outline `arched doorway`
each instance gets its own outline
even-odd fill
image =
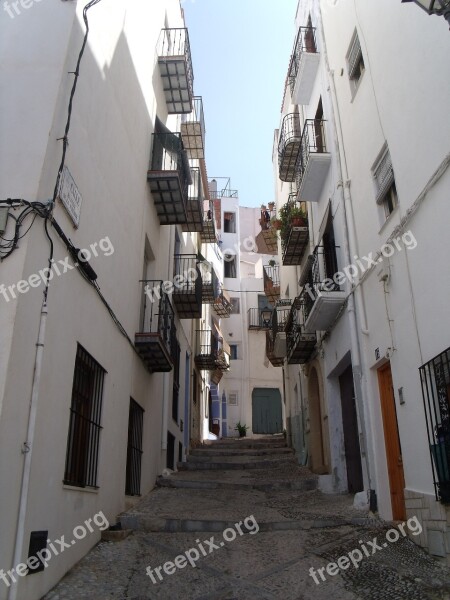
[[[324,426],[319,380],[316,368],[313,367],[310,372],[308,378],[309,429],[309,439],[310,467],[312,471],[318,474],[323,474],[328,472],[328,459],[324,437],[328,434]]]

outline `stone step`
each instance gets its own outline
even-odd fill
[[[229,456],[252,456],[275,455],[292,455],[295,451],[288,447],[252,448],[234,448],[222,447],[218,448],[212,447],[206,448],[199,448],[191,450],[189,457],[190,456],[206,457]]]
[[[267,440],[266,438],[256,439],[249,438],[231,439],[223,439],[219,441],[205,441],[202,448],[214,448],[237,449],[250,449],[273,448],[283,448],[287,447],[284,437],[280,438],[276,438],[272,440]]]
[[[144,514],[134,513],[132,514],[124,514],[119,517],[122,529],[129,530],[148,532],[181,533],[222,532],[228,528],[235,528],[236,521],[180,519],[173,518],[153,517]],[[257,521],[259,532],[319,529],[340,527],[353,524],[352,519],[334,518],[325,518],[321,519],[301,520],[269,521]],[[363,519],[359,519],[359,525],[364,525],[365,523]],[[370,525],[369,520],[367,520],[367,525]]]
[[[202,459],[205,457],[193,456],[188,462],[178,463],[177,467],[179,471],[194,470],[223,470],[246,469],[274,469],[280,466],[290,463],[297,464],[297,459],[293,456],[289,456],[273,458],[265,458],[253,457],[255,460],[251,460],[252,457],[224,457],[219,460],[206,457],[206,462]]]
[[[160,487],[179,489],[196,489],[200,490],[223,489],[246,490],[254,490],[266,492],[281,490],[310,491],[317,489],[317,477],[289,479],[252,481],[238,481],[210,480],[186,479],[187,478],[180,479],[176,475],[168,477],[158,477],[156,484]]]

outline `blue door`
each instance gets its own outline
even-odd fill
[[[256,434],[269,434],[282,433],[283,429],[281,395],[279,389],[275,388],[254,388],[252,394],[252,431]]]

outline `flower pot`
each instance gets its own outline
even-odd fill
[[[282,224],[281,220],[277,219],[272,222],[274,230],[280,230],[282,225]]]
[[[239,432],[239,437],[242,438],[242,437],[246,437],[246,431],[244,430]]]
[[[292,226],[297,227],[304,227],[305,225],[305,219],[302,217],[293,217],[291,221]]]
[[[273,211],[272,210],[274,209],[275,205],[275,203],[273,202],[269,202],[268,204],[269,210]]]

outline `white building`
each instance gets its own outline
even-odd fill
[[[204,147],[204,124],[201,97],[195,97],[188,34],[178,0],[153,3],[119,0],[113,3],[97,2],[87,12],[90,30],[77,78],[73,77],[85,33],[82,3],[56,1],[34,5],[13,16],[2,15],[2,81],[7,94],[1,93],[0,200],[13,198],[26,201],[0,204],[1,257],[0,320],[2,339],[0,354],[0,457],[2,524],[0,569],[17,571],[0,582],[0,600],[35,600],[43,596],[100,538],[100,526],[93,527],[63,554],[53,556],[49,568],[31,565],[32,575],[25,577],[27,559],[63,536],[70,541],[76,529],[101,512],[112,525],[117,515],[154,487],[156,476],[185,458],[191,440],[198,442],[205,437],[209,380],[195,365],[199,350],[197,332],[211,327],[210,281],[196,276],[215,239],[214,221],[210,218]],[[222,370],[229,366],[223,345],[213,355]],[[47,301],[42,303],[47,264],[53,265]],[[55,187],[65,139],[67,144],[60,184]],[[67,136],[69,98],[75,80],[76,84]],[[52,198],[56,201],[52,212],[47,212]]]
[[[439,276],[446,271],[447,239],[445,235],[450,158],[448,152],[449,122],[431,107],[449,105],[449,75],[434,57],[448,50],[448,27],[443,19],[429,18],[415,6],[381,0],[375,4],[300,0],[297,11],[295,41],[289,67],[281,122],[274,144],[278,217],[283,219],[281,259],[286,266],[281,269],[281,296],[295,300],[286,328],[275,337],[273,351],[280,361],[285,355],[288,427],[298,453],[316,472],[329,474],[321,479],[321,487],[352,491],[366,490],[370,504],[385,519],[403,519],[416,514],[425,527],[418,542],[436,556],[449,557],[448,529],[449,477],[448,441],[449,385],[448,317],[443,300],[449,293],[447,280]],[[308,219],[295,225],[283,209],[290,194],[293,202],[304,201]],[[291,366],[292,362],[304,363],[301,368]]]

